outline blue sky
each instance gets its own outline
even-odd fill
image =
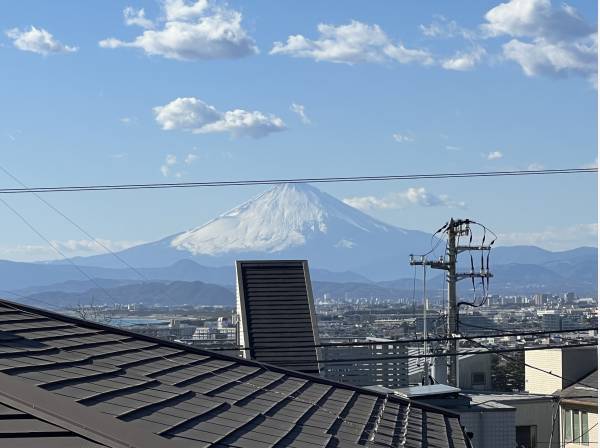
[[[29,186],[367,175],[597,166],[597,4],[589,1],[552,2],[548,0],[391,2],[212,1],[197,0],[105,1],[25,1],[5,3],[0,21],[0,135],[1,165]],[[391,224],[430,231],[437,228],[451,216],[466,216],[485,223],[502,235],[499,244],[534,244],[556,250],[597,243],[597,183],[595,175],[561,177],[343,184],[322,186],[326,191]],[[117,249],[139,241],[150,241],[196,226],[263,190],[247,187],[223,189],[54,194],[44,197],[107,245]],[[5,199],[68,255],[95,253],[98,248],[88,238],[34,197],[13,196]],[[57,257],[41,240],[4,207],[0,240],[0,258],[27,260]],[[14,181],[0,172],[0,186],[16,186]]]

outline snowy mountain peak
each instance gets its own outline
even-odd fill
[[[337,248],[353,248],[363,239],[359,236],[366,233],[398,231],[398,229],[378,221],[308,184],[280,184],[249,201],[223,214],[204,225],[175,236],[170,243],[171,247],[197,255],[217,255],[232,252],[249,252],[270,253],[301,246],[318,241]]]

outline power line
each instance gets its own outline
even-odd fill
[[[489,349],[478,351],[462,351],[430,354],[389,356],[356,358],[329,360],[318,360],[319,364],[334,364],[352,362],[360,362],[375,361],[379,362],[400,360],[405,359],[431,358],[444,357],[457,357],[465,355],[497,354],[514,352],[535,351],[559,348],[572,348],[592,346],[598,346],[597,342],[586,343],[567,345],[553,345],[517,348],[495,349]],[[285,363],[287,365],[302,364],[302,361],[290,361]]]
[[[48,207],[58,214],[84,234],[114,257],[138,276],[144,281],[151,282],[151,279],[138,269],[133,266],[117,253],[112,250],[100,240],[96,238],[89,232],[67,215],[37,193],[32,191],[31,193]],[[18,178],[4,167],[0,164],[0,170],[2,171],[25,189],[30,188]],[[109,298],[111,297],[104,288],[102,288]],[[154,297],[155,298],[159,297],[158,293]],[[100,286],[95,282],[93,283],[97,286]],[[172,296],[167,298],[172,300]],[[169,296],[167,291],[167,296]]]
[[[597,390],[597,388],[591,387],[584,383],[570,379],[554,373],[529,364],[524,361],[519,360],[512,357],[499,352],[498,355],[504,358],[512,361],[521,363],[526,366],[535,370],[542,372],[560,379],[569,381],[572,384],[578,384],[583,385],[592,389]],[[565,348],[569,347],[586,346],[580,343],[576,345],[559,345],[547,347],[550,349],[553,348]],[[489,347],[477,341],[473,340],[472,342],[481,347],[489,350]],[[588,344],[587,346],[597,345],[597,342]]]
[[[449,340],[460,340],[483,339],[506,336],[531,336],[552,334],[559,333],[572,333],[591,330],[597,330],[597,328],[591,327],[582,327],[567,330],[549,331],[534,331],[515,333],[508,335],[503,333],[497,334],[492,334],[469,336],[452,336],[428,338],[421,338],[396,340],[351,342],[328,343],[305,345],[294,345],[293,349],[300,348],[316,348],[339,347],[355,347],[385,345],[403,344],[431,342],[445,342]],[[264,351],[289,351],[289,348],[283,348],[263,347],[255,345],[251,347],[243,347],[239,346],[234,348],[240,350],[249,350],[254,349]],[[231,350],[231,348],[227,348],[223,350]],[[210,350],[220,350],[216,348]]]
[[[0,194],[44,193],[57,192],[74,192],[97,191],[128,190],[161,189],[186,188],[213,187],[248,186],[257,185],[275,185],[289,183],[295,184],[302,183],[329,183],[386,181],[405,180],[440,179],[489,177],[523,176],[598,173],[598,168],[565,168],[563,169],[523,170],[501,171],[467,172],[445,173],[392,175],[376,176],[330,177],[247,180],[213,181],[168,183],[122,184],[107,184],[47,187],[9,188],[0,188]]]
[[[460,320],[459,321],[459,325],[469,327],[480,329],[500,332],[500,335],[495,335],[492,337],[511,336],[516,336],[525,335],[519,331],[515,332],[492,327],[481,326],[473,324],[468,324]],[[570,330],[548,330],[537,333],[540,334],[557,334],[561,333],[570,332]],[[585,327],[579,327],[575,329],[574,328],[574,332],[581,331],[596,330],[597,332],[598,328],[596,327],[588,327],[586,330]]]
[[[31,193],[48,207],[61,216],[97,244],[109,253],[144,280],[149,280],[145,275],[104,244],[104,243],[96,238],[92,235],[80,225],[36,192],[32,191]],[[2,171],[25,189],[31,188],[25,184],[18,178],[1,165],[0,166],[0,170]]]
[[[7,201],[0,197],[0,201],[28,227],[43,240],[57,253],[65,260],[99,289],[106,294],[107,297],[115,302],[110,293],[92,277],[79,266],[76,264],[69,258],[54,244],[31,223],[20,213],[7,202]]]

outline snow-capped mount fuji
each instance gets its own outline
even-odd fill
[[[330,248],[346,250],[356,247],[367,238],[382,234],[390,237],[395,232],[406,234],[404,230],[397,229],[376,220],[313,187],[302,184],[282,184],[237,207],[202,226],[180,234],[172,240],[171,246],[179,250],[187,251],[195,255],[220,255],[231,252],[249,252],[274,253],[309,246],[318,241],[320,249]]]
[[[406,230],[381,222],[308,184],[281,184],[200,226],[158,241],[133,247],[119,253],[120,257],[137,267],[158,267],[167,265],[183,259],[190,259],[207,266],[231,266],[235,259],[298,258],[307,258],[312,267],[336,271],[353,270],[377,278],[397,277],[408,272],[407,257],[409,253],[420,253],[429,248],[431,235],[418,231]],[[79,265],[109,267],[122,267],[117,259],[109,254],[76,259]],[[380,272],[382,264],[389,266],[389,272]]]

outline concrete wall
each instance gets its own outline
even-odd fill
[[[525,365],[525,391],[535,394],[551,394],[558,390],[563,388],[562,380],[559,378],[529,367]],[[551,371],[558,376],[562,376],[562,349],[547,349],[549,350],[525,351],[525,363],[547,371]]]
[[[487,410],[483,412],[472,411],[460,413],[461,424],[465,426],[465,431],[474,433],[472,441],[473,448],[514,448],[516,440],[515,409],[502,409],[504,410],[494,411]]]
[[[525,391],[536,394],[551,394],[560,389],[566,388],[571,384],[592,371],[597,365],[597,351],[596,347],[578,347],[580,348],[559,349],[561,348],[525,352],[525,362],[536,367],[546,371],[550,371],[563,379],[557,377],[526,366],[525,369]]]
[[[563,350],[563,357],[562,376],[564,377],[563,384],[563,389],[569,386],[574,382],[585,376],[594,370],[598,366],[597,347],[578,347],[580,348],[567,349]]]
[[[515,422],[515,426],[537,426],[537,436],[538,446],[549,447],[548,443],[550,439],[550,435],[554,429],[552,448],[557,448],[560,446],[559,437],[559,426],[558,417],[553,429],[552,421],[556,411],[555,402],[549,398],[547,399],[538,401],[530,400],[508,401],[502,403],[511,405],[516,409]]]
[[[491,354],[483,354],[479,355],[470,355],[459,358],[459,387],[464,390],[492,390],[491,373],[491,362],[492,358]],[[485,380],[485,384],[482,386],[473,385],[473,373],[483,373]]]

